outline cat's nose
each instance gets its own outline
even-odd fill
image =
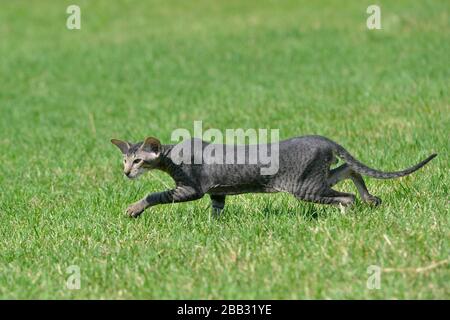
[[[129,170],[128,172],[124,172],[124,173],[128,178],[131,172]]]

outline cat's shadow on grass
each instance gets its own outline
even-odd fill
[[[265,200],[265,201],[260,202],[253,207],[258,215],[268,218],[276,216],[290,216],[295,217],[299,216],[307,220],[316,220],[320,218],[325,218],[333,214],[334,210],[320,205],[306,202],[290,203],[290,201]],[[234,206],[232,210],[229,210],[229,208],[224,208],[231,213],[245,211],[245,208],[238,208],[241,206]]]
[[[300,203],[293,205],[284,206],[280,204],[268,202],[263,205],[260,210],[261,214],[265,217],[286,215],[287,216],[299,216],[307,220],[317,220],[319,217],[322,218],[329,216],[331,212],[322,207],[314,204],[308,203]]]
[[[280,203],[280,201],[265,201],[258,205],[258,211],[263,217],[278,216],[283,216],[283,215],[296,217],[299,216],[306,220],[317,220],[320,218],[326,218],[341,212],[348,214],[354,214],[362,209],[366,206],[358,200],[357,200],[353,206],[345,208],[341,207],[317,204],[306,202],[300,202],[292,204],[290,203]]]

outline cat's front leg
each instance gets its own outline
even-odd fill
[[[195,188],[187,186],[179,186],[174,189],[166,191],[160,192],[152,193],[147,196],[139,201],[131,205],[127,209],[127,214],[132,217],[137,217],[148,207],[160,204],[174,203],[190,201],[196,200],[201,198],[204,194]]]
[[[130,205],[126,210],[126,214],[132,217],[137,217],[149,206],[145,198],[142,199]]]

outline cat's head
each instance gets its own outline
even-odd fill
[[[161,144],[159,140],[153,137],[149,137],[145,139],[145,141],[134,144],[124,141],[115,139],[111,139],[111,142],[119,148],[123,155],[123,159],[124,173],[128,178],[132,179],[151,169],[155,168],[158,162],[161,151]]]

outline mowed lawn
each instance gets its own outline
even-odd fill
[[[449,238],[449,167],[450,3],[446,1],[380,1],[382,30],[367,30],[366,25],[368,1],[115,1],[76,1],[1,1],[0,12],[0,298],[200,299],[209,298],[241,299],[450,298]],[[255,128],[280,129],[280,138],[319,133],[337,141],[364,163],[383,170],[400,170],[416,163],[435,151],[440,155],[427,166],[409,177],[389,181],[366,179],[370,191],[384,200],[381,206],[373,209],[359,202],[348,210],[300,202],[286,194],[229,196],[225,212],[219,220],[211,220],[208,197],[195,202],[154,207],[137,219],[124,217],[125,207],[150,192],[161,191],[174,185],[169,177],[157,171],[133,182],[123,178],[120,152],[108,141],[115,137],[139,142],[146,136],[156,136],[164,143],[170,143],[171,132],[178,128],[192,129],[194,120],[203,120],[203,128]],[[66,29],[66,6],[76,3],[81,7],[81,30]],[[67,288],[68,266],[79,266],[81,286],[77,291]],[[380,288],[372,290],[367,287],[369,266],[381,267]],[[356,192],[354,186],[345,181],[338,190]]]

